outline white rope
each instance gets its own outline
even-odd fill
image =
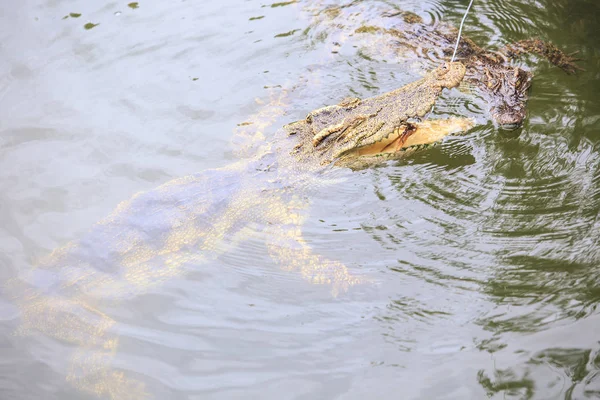
[[[454,61],[457,50],[459,43],[463,27],[465,21],[469,11],[473,3],[473,0],[471,0],[463,17],[460,26],[456,44],[455,46],[453,55],[451,61],[452,62]]]

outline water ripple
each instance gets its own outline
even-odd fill
[[[519,4],[508,2],[502,2],[488,1],[477,4],[478,8],[477,13],[488,18],[495,27],[506,37],[522,37],[524,33],[528,32],[533,21],[527,17],[527,14]]]
[[[133,10],[124,8],[116,19],[117,4],[88,4],[80,10],[62,10],[63,2],[41,0],[46,5],[34,9],[20,3],[6,9],[23,28],[2,32],[10,73],[0,80],[0,97],[5,115],[0,153],[2,274],[23,277],[27,285],[11,280],[0,300],[2,349],[0,391],[13,398],[80,398],[65,382],[115,398],[282,398],[282,394],[306,398],[385,398],[402,386],[405,398],[583,397],[598,385],[600,362],[597,335],[600,276],[600,127],[593,74],[567,77],[534,57],[514,63],[536,70],[525,126],[507,134],[488,123],[486,102],[466,84],[442,94],[430,117],[471,116],[480,124],[472,131],[367,171],[332,169],[301,186],[290,171],[259,182],[252,172],[259,163],[204,174],[201,185],[179,180],[182,190],[159,202],[133,202],[135,216],[122,219],[123,227],[139,227],[139,241],[153,245],[110,248],[124,231],[119,226],[88,238],[82,232],[116,203],[161,181],[226,164],[235,156],[250,158],[258,147],[270,143],[278,126],[304,117],[308,111],[353,95],[366,98],[413,81],[448,57],[440,48],[435,31],[460,22],[467,1],[306,0],[266,4],[253,0],[234,5],[237,13],[226,13],[223,4],[183,2]],[[483,47],[497,48],[513,40],[560,33],[560,39],[595,55],[594,22],[581,23],[571,11],[579,2],[500,2],[478,1],[467,19],[466,34]],[[31,269],[30,259],[76,237],[84,247],[46,268]],[[99,25],[88,31],[75,19],[57,20],[57,12],[81,12]],[[262,185],[286,189],[252,203],[244,186],[264,194]],[[122,262],[106,262],[118,250],[132,253]],[[347,278],[335,291],[329,283],[340,276]],[[237,138],[229,140],[230,130],[238,123]],[[21,308],[3,305],[17,298]],[[590,35],[582,46],[579,33]],[[557,22],[564,11],[568,23]]]

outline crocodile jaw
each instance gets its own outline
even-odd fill
[[[410,147],[435,143],[440,140],[449,135],[467,131],[475,126],[475,120],[468,118],[451,118],[443,120],[427,120],[420,122],[403,124],[397,128],[385,138],[375,143],[357,148],[345,154],[345,156],[355,157],[366,156],[375,156],[379,154],[391,154],[400,152]]]

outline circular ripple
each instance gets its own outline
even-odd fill
[[[527,13],[524,6],[511,2],[498,2],[493,1],[481,3],[478,7],[477,13],[482,19],[489,20],[496,29],[500,31],[505,38],[521,38],[528,31],[533,23],[531,19],[526,16],[531,14]]]

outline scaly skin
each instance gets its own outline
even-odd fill
[[[132,400],[152,398],[143,384],[134,380],[112,366],[118,350],[119,338],[116,331],[119,322],[110,316],[110,310],[121,302],[143,294],[151,288],[214,259],[248,237],[264,239],[268,253],[281,268],[296,274],[309,283],[329,286],[334,296],[365,280],[353,274],[342,263],[314,254],[302,236],[302,224],[305,219],[308,205],[303,195],[323,177],[321,164],[333,161],[368,159],[379,154],[393,155],[414,145],[432,143],[451,133],[470,128],[473,122],[462,119],[417,123],[409,123],[407,118],[424,116],[444,88],[455,87],[463,77],[465,68],[459,62],[439,67],[424,78],[394,91],[364,100],[355,99],[311,112],[308,118],[287,127],[302,127],[301,132],[283,138],[281,142],[265,143],[256,156],[217,170],[211,170],[172,181],[120,204],[113,213],[97,224],[83,237],[55,251],[35,268],[9,283],[6,288],[22,311],[22,322],[17,334],[50,337],[75,349],[55,356],[57,366],[62,356],[69,367],[65,373],[67,381],[75,387],[103,398]],[[279,111],[265,113],[269,119]],[[282,107],[278,97],[274,108]]]
[[[387,138],[401,126],[406,127],[407,119],[424,117],[431,109],[444,88],[452,88],[458,86],[466,73],[463,63],[445,63],[421,79],[390,92],[363,100],[356,98],[347,99],[336,105],[325,107],[309,113],[305,120],[298,121],[284,127],[289,134],[298,136],[299,143],[295,148],[300,157],[318,159],[319,164],[327,164],[340,158],[358,148],[373,145]]]

